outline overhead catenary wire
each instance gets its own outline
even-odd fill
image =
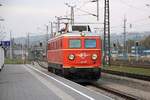
[[[91,0],[87,0],[89,1],[85,1],[82,3],[83,4],[78,7],[77,4],[74,10],[75,13],[73,14],[77,16],[82,16],[91,15],[95,17],[99,16],[98,15],[91,13],[88,11],[82,9],[82,7],[83,7],[89,3],[93,1]],[[79,11],[86,13],[87,14],[83,14],[77,15],[75,14]],[[67,16],[69,16],[69,14],[64,15]],[[78,0],[78,1],[79,1],[80,0]],[[81,5],[81,2],[80,3]],[[65,2],[65,4],[66,4],[66,3]]]
[[[97,15],[84,10],[83,10],[79,8],[75,8],[77,9],[88,14],[93,16],[97,16]]]
[[[77,7],[80,8],[82,8],[87,5],[87,4],[91,2],[92,1],[84,1],[81,6]]]
[[[150,18],[148,17],[146,18],[138,19],[127,23],[127,25],[133,24],[145,21],[150,20]],[[111,30],[113,28],[120,28],[118,27],[122,28],[122,24],[118,24],[120,25],[111,26]]]
[[[123,0],[119,0],[121,3],[131,8],[135,8],[134,9],[143,11],[150,12],[149,10],[145,9],[144,10],[142,6],[142,8],[137,7],[132,4],[130,4],[126,2]]]
[[[85,2],[83,2],[83,4],[77,8],[80,9],[83,8],[84,6],[91,2],[91,1],[85,1]],[[76,11],[76,12],[78,12]],[[77,9],[76,9],[77,10]]]

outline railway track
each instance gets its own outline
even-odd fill
[[[89,84],[91,85],[89,86],[93,87],[98,88],[96,89],[102,90],[109,93],[110,94],[111,94],[118,97],[119,98],[122,98],[126,100],[144,100],[142,98],[129,94],[125,92],[120,91],[117,89],[111,88],[100,84],[95,82]],[[47,67],[46,67],[41,64],[40,63],[39,61],[38,63],[42,68],[47,69]],[[81,83],[81,85],[82,85],[82,84]],[[83,86],[84,86],[84,85],[83,84]],[[86,86],[85,85],[85,87],[86,87]],[[118,99],[118,100],[119,100],[120,99]]]
[[[48,68],[43,65],[38,61],[37,60],[38,66],[39,64],[42,68],[46,69]]]
[[[129,94],[126,93],[112,88],[101,85],[97,83],[91,83],[92,85],[90,86],[97,88],[101,90],[103,90],[107,92],[117,96],[125,99],[126,100],[141,100],[143,99],[136,96]]]
[[[150,81],[150,76],[142,75],[129,73],[116,71],[108,70],[102,69],[102,72],[115,75],[127,77],[131,78],[138,79],[146,81]]]

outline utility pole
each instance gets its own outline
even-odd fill
[[[14,58],[12,56],[12,43],[13,45],[12,40],[12,31],[10,31],[10,59]]]
[[[90,2],[96,2],[97,4],[97,13],[96,18],[97,16],[97,21],[99,21],[99,0],[93,0]]]
[[[29,62],[29,54],[30,42],[30,36],[28,32],[27,37],[27,51],[28,53],[27,58]]]
[[[110,48],[110,17],[109,4],[109,0],[105,0],[104,4],[105,2],[104,9],[104,43],[103,41],[104,45],[103,43],[104,47],[104,53],[103,62],[104,66],[107,66],[105,65],[110,66],[110,55],[111,57]]]
[[[97,21],[99,21],[99,0],[93,0],[90,2],[96,2],[97,4],[97,13],[96,18],[97,16]]]
[[[60,17],[55,16],[57,19],[57,25],[56,23],[57,27],[57,32],[59,32],[60,26]]]
[[[49,33],[48,35],[49,29],[47,24],[46,26],[46,35],[45,48],[45,53],[46,55],[45,56],[47,60],[47,53],[48,45]]]
[[[51,26],[51,34],[53,34],[53,22],[50,22]]]
[[[71,16],[70,14],[71,21],[71,25],[75,24],[74,23],[74,8],[77,6],[72,6],[67,3],[64,4],[71,8]]]
[[[60,25],[60,17],[57,17],[57,26],[58,24],[57,30],[59,33]]]
[[[71,6],[71,25],[75,24],[74,23],[74,8],[75,7]]]
[[[49,33],[49,29],[47,24],[46,26],[46,42],[48,42],[49,36],[48,31]]]
[[[123,37],[124,43],[124,47],[123,54],[125,60],[127,56],[126,52],[127,54],[126,49],[126,24],[127,20],[125,16],[124,18],[124,28],[123,26],[124,30],[124,34],[123,32],[124,38]]]
[[[2,19],[1,17],[0,21],[4,21],[3,17]],[[1,3],[0,6],[3,6]]]
[[[0,18],[0,22],[3,21],[5,20],[2,18]],[[1,30],[1,22],[0,24],[0,32]],[[0,6],[3,6],[1,3]],[[1,35],[0,37],[1,39]],[[0,17],[1,17],[1,16],[0,15]]]
[[[97,0],[97,21],[99,21],[99,0]]]
[[[21,42],[21,57],[23,61],[24,59],[24,55],[23,48],[23,44]],[[24,65],[24,60],[23,63]]]

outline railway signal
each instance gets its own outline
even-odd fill
[[[136,42],[136,47],[140,46],[139,45],[139,42],[137,40]]]
[[[139,41],[136,41],[135,46],[136,59],[137,62],[139,59]]]
[[[116,44],[114,42],[113,45],[114,49],[116,46]]]
[[[39,44],[41,48],[43,44],[42,43],[41,41]]]

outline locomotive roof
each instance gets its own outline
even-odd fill
[[[67,36],[73,37],[76,36],[82,36],[81,33],[84,34],[85,38],[87,36],[100,36],[100,34],[92,32],[86,32],[88,31],[82,32],[78,32],[72,31],[74,32],[63,33],[58,35],[54,37],[51,37],[50,40],[57,39],[55,38]]]
[[[96,33],[90,32],[85,31],[87,32],[77,32],[73,31],[74,32],[65,33],[67,34],[62,34],[62,36],[81,36],[81,33],[84,34],[86,35],[84,36],[99,36],[101,35]]]

